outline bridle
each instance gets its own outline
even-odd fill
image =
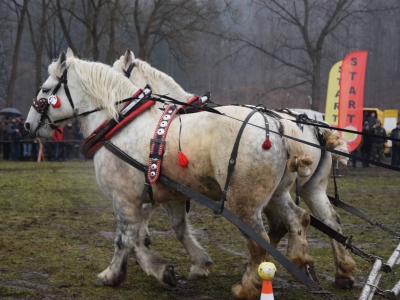
[[[58,120],[52,122],[50,118],[47,113],[49,108],[50,104],[49,98],[43,98],[37,99],[37,97],[33,99],[33,107],[41,116],[37,126],[32,136],[36,136],[38,130],[45,125],[49,125],[53,130],[57,130],[59,128],[54,124],[74,117],[77,117],[74,105],[68,86],[67,74],[67,70],[66,68],[61,76],[56,78],[58,78],[58,82],[51,94],[55,96],[62,84],[64,86],[64,90],[71,106],[73,111],[73,116],[71,117]],[[46,124],[46,118],[49,121]]]
[[[129,66],[127,70],[126,70],[122,68],[123,71],[125,76],[128,78],[130,78],[131,73],[133,69],[136,65],[133,61],[132,61]]]

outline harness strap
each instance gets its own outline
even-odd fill
[[[321,293],[330,293],[325,290],[308,277],[305,273],[298,268],[287,258],[239,218],[226,208],[222,210],[221,214],[233,224],[237,227],[246,235],[252,239],[276,259],[279,263],[308,288],[311,292],[320,294]],[[214,211],[218,209],[218,204],[212,200],[190,188],[177,182],[174,180],[160,173],[159,180],[167,186],[181,193],[207,207]],[[116,156],[128,164],[145,173],[147,172],[147,167],[130,156],[109,141],[103,141],[104,147]]]
[[[327,195],[329,201],[337,207],[339,207],[359,217],[372,224],[376,223],[375,222],[375,219],[363,213],[356,208],[334,197]]]
[[[180,108],[180,107],[174,104],[169,104],[165,109],[157,125],[154,135],[153,139],[151,139],[150,144],[149,167],[147,173],[147,178],[150,184],[154,184],[157,180],[161,172],[161,165],[166,145],[166,136],[171,123],[174,117]]]
[[[132,61],[127,70],[123,69],[124,75],[128,78],[130,78],[131,73],[134,67],[135,67],[135,63],[133,62]]]
[[[224,207],[224,203],[226,199],[227,191],[230,182],[234,169],[236,162],[240,140],[245,127],[247,124],[249,120],[258,110],[254,109],[252,112],[251,111],[243,122],[241,126],[235,141],[228,164],[227,176],[225,184],[218,207],[214,211],[215,214],[221,214],[222,211]]]
[[[335,170],[334,161],[332,157],[332,171],[334,183],[334,188],[335,202],[335,206],[337,206],[339,201],[339,194],[337,186],[336,178],[336,174]]]
[[[296,193],[295,203],[298,207],[300,204],[300,180],[296,177],[295,185]]]

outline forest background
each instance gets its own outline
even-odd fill
[[[86,59],[111,64],[129,48],[136,56],[173,77],[186,91],[199,94],[210,90],[214,102],[226,104],[233,103],[263,104],[268,107],[309,108],[324,112],[328,77],[331,66],[353,50],[368,50],[364,107],[393,108],[400,109],[400,4],[397,0],[55,0],[0,0],[0,107],[15,107],[26,115],[37,90],[47,76],[47,65],[69,47],[73,49],[76,56]]]

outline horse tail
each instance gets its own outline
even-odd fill
[[[345,153],[349,154],[347,143],[342,139],[338,133],[327,129],[323,132],[326,143],[326,147],[335,150]],[[332,155],[333,159],[338,161],[342,166],[347,166],[348,158],[349,157],[342,156],[338,154],[332,153]]]
[[[285,137],[283,139],[286,148],[290,156],[287,162],[287,166],[290,172],[297,172],[299,176],[304,177],[309,176],[311,172],[310,167],[313,161],[311,157],[306,154],[305,144]],[[285,119],[281,119],[280,121],[284,129],[284,134],[298,139],[302,139],[303,133],[297,125],[291,121]]]
[[[287,162],[287,166],[289,171],[293,172],[297,172],[300,177],[305,177],[309,176],[311,172],[310,167],[313,161],[311,157],[306,154],[304,156],[300,157],[297,155],[290,156]]]

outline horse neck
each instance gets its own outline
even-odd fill
[[[145,77],[144,82],[149,82],[153,90],[153,93],[162,95],[166,95],[179,101],[186,102],[195,95],[185,92],[183,88],[179,84],[175,82],[173,78],[159,70],[146,64],[139,67],[142,73],[142,77]],[[143,61],[137,60],[137,64],[143,64]],[[155,104],[158,106],[162,107],[162,104]]]
[[[107,112],[106,110],[101,110],[82,117],[79,117],[78,122],[81,129],[82,133],[85,138],[87,137],[106,121],[113,119]],[[149,112],[145,119],[151,122],[153,118],[155,121],[159,120],[162,113],[161,110],[157,109],[153,106],[154,107],[150,107]],[[123,105],[119,105],[119,110],[123,109]]]
[[[99,111],[94,113],[93,113],[83,117],[80,117],[78,120],[79,125],[81,129],[82,133],[85,138],[87,137],[97,128],[103,123],[110,118],[106,112],[104,111]]]

